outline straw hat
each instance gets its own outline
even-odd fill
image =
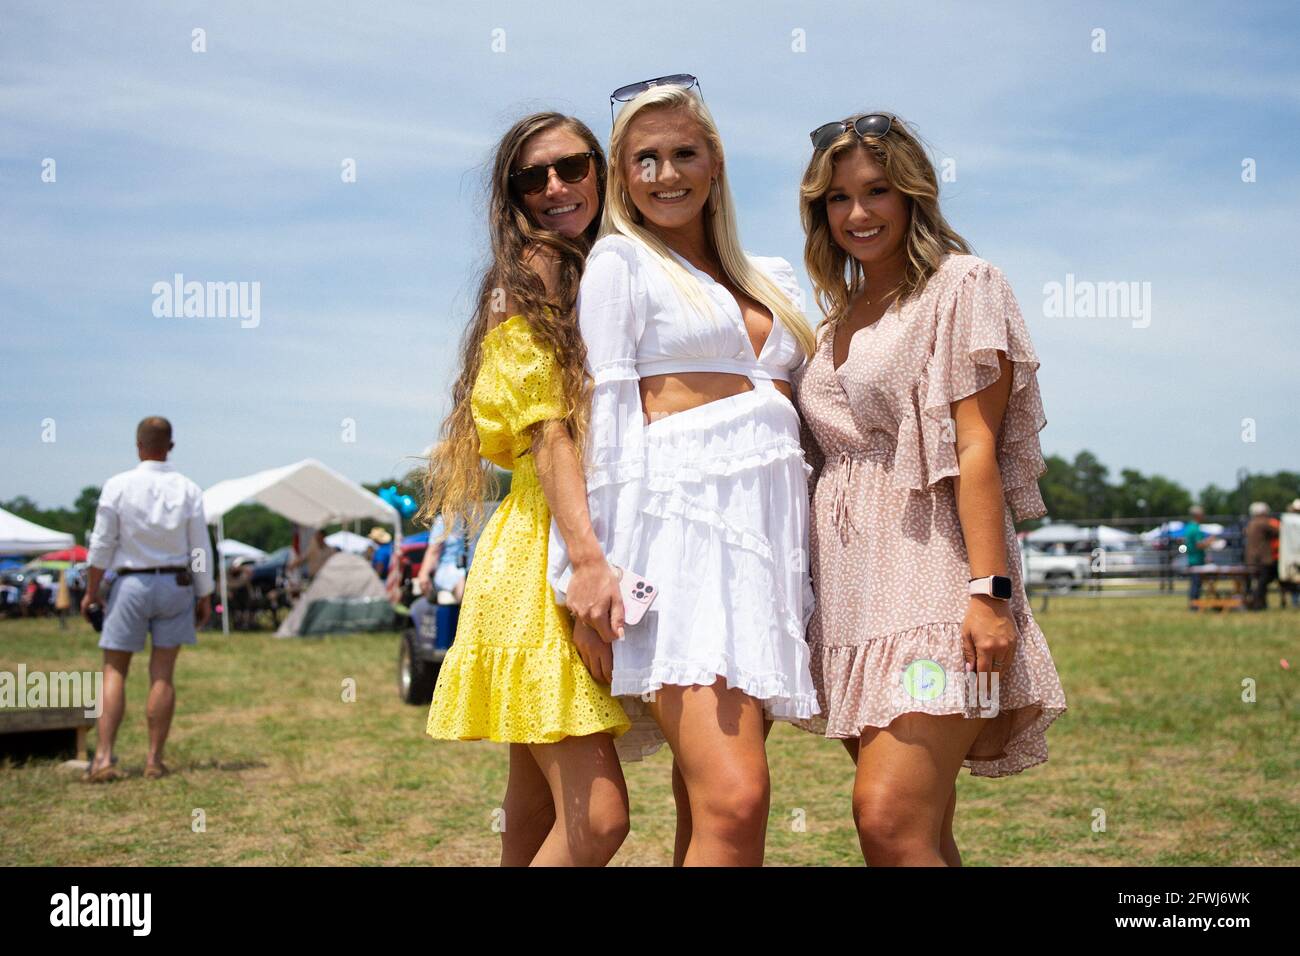
[[[380,545],[389,544],[392,540],[392,534],[382,527],[376,526],[369,532],[368,537],[373,541]]]

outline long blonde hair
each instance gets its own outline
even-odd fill
[[[898,294],[900,300],[919,293],[948,253],[971,254],[970,246],[946,221],[940,209],[938,180],[933,166],[919,138],[902,118],[893,115],[889,131],[882,137],[862,137],[850,126],[865,113],[857,113],[844,120],[850,127],[826,149],[814,151],[802,179],[800,190],[800,216],[806,236],[804,262],[814,289],[816,301],[824,316],[818,327],[842,320],[855,296],[867,287],[862,265],[834,241],[828,223],[825,198],[833,178],[835,162],[851,150],[862,149],[883,168],[889,184],[908,198],[909,222],[905,243],[907,266]]]
[[[599,236],[618,234],[639,241],[660,264],[676,290],[693,310],[707,321],[717,321],[716,309],[695,277],[676,259],[664,241],[642,224],[641,217],[627,193],[624,161],[629,124],[645,109],[683,109],[699,124],[712,153],[723,163],[704,209],[705,229],[727,277],[746,294],[766,306],[794,337],[807,355],[813,354],[815,338],[804,314],[764,272],[751,264],[740,243],[721,139],[714,121],[701,99],[682,87],[656,86],[645,91],[626,104],[614,122],[609,149],[609,178]]]
[[[554,351],[568,405],[565,423],[580,450],[585,440],[587,410],[591,385],[585,374],[586,350],[573,312],[587,255],[600,225],[596,216],[583,234],[573,240],[535,223],[510,186],[509,177],[526,142],[534,135],[553,128],[564,128],[581,138],[593,152],[598,201],[604,195],[607,169],[603,150],[591,130],[578,119],[555,112],[541,112],[520,119],[504,135],[495,150],[488,187],[488,219],[491,256],[480,283],[474,317],[467,327],[461,345],[460,371],[453,389],[452,409],[442,423],[440,440],[433,448],[422,482],[423,500],[415,521],[429,524],[440,511],[449,529],[462,517],[473,535],[484,518],[483,498],[498,491],[488,482],[488,464],[479,456],[480,445],[471,407],[472,391],[481,365],[481,344],[502,304],[502,291],[526,319],[538,339]],[[558,285],[549,301],[542,278],[525,263],[525,253],[533,246],[544,246],[557,257]]]

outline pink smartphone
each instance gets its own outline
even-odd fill
[[[658,590],[641,575],[629,570],[618,568],[620,579],[620,590],[624,606],[625,624],[632,625],[639,623],[657,595]]]

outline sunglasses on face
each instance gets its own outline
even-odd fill
[[[610,94],[611,116],[611,121],[614,121],[614,102],[628,102],[644,91],[656,86],[664,85],[681,87],[687,89],[696,88],[702,99],[702,88],[695,76],[688,74],[673,74],[626,85],[618,88]]]
[[[539,192],[546,187],[549,177],[549,170],[554,168],[560,179],[569,184],[581,182],[588,175],[595,150],[566,155],[549,164],[536,164],[523,167],[509,175],[509,180],[521,194],[530,195]]]
[[[874,113],[861,116],[851,123],[844,121],[831,122],[820,126],[809,134],[816,151],[826,149],[842,134],[852,128],[861,137],[881,138],[887,134],[891,128],[893,117],[886,114]]]

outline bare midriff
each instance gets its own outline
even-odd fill
[[[723,372],[680,372],[647,376],[640,380],[640,393],[646,424],[664,417],[751,390],[756,386],[745,375]],[[774,380],[773,384],[788,399],[793,400],[789,382]]]
[[[746,376],[738,373],[701,371],[671,373],[647,376],[640,379],[640,390],[644,415],[646,423],[753,389],[756,385]],[[773,315],[768,308],[741,291],[724,277],[713,275],[715,282],[720,282],[737,302],[755,357],[762,355],[764,346],[775,329]],[[793,402],[791,387],[788,382],[773,379],[773,384],[785,397]]]

